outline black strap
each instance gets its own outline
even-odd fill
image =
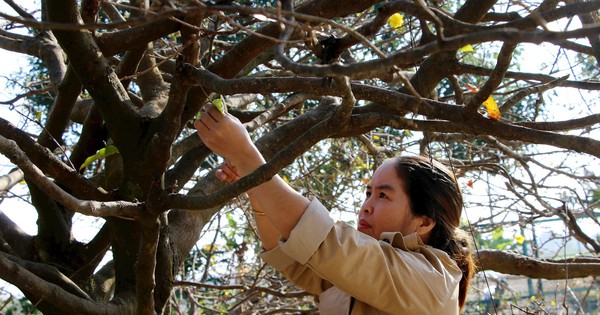
[[[355,301],[354,297],[351,297],[350,308],[349,306],[349,311],[348,315],[350,315],[352,312],[353,306]]]

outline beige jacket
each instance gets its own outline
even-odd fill
[[[261,257],[298,286],[318,296],[320,313],[324,315],[335,314],[428,314],[455,315],[459,313],[458,304],[458,286],[462,273],[453,260],[443,251],[424,245],[418,236],[414,234],[404,237],[399,233],[383,233],[380,241],[365,235],[343,222],[334,223],[328,211],[314,198],[287,240],[283,241],[274,249],[261,253]]]

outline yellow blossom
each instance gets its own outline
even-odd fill
[[[524,243],[525,239],[525,237],[524,236],[519,234],[514,237],[517,243],[518,244],[520,245]]]
[[[392,15],[391,15],[388,21],[389,26],[394,29],[397,29],[403,25],[404,19],[403,15],[399,14],[401,13],[396,13]]]

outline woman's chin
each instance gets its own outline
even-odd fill
[[[373,232],[371,228],[363,227],[358,227],[357,230],[362,233],[369,236],[374,237],[373,234]]]

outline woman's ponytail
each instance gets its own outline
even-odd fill
[[[455,260],[463,275],[459,284],[459,308],[462,309],[465,304],[470,281],[474,274],[475,265],[473,260],[471,243],[469,235],[464,231],[457,228],[455,232],[454,242],[456,243],[456,250],[453,255],[449,253],[450,256]]]

